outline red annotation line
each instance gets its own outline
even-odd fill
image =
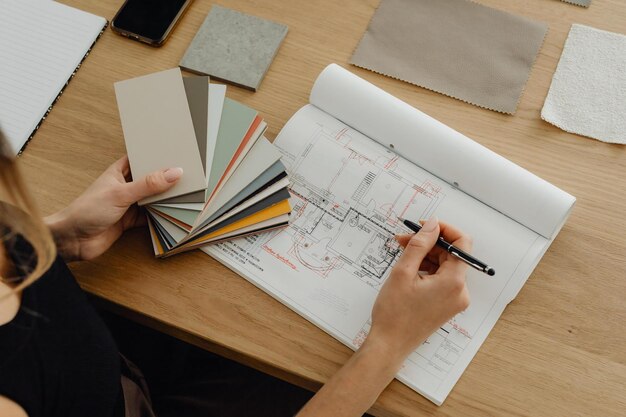
[[[399,217],[404,218],[407,211],[412,202],[413,202],[420,191],[417,189],[415,189],[415,191],[411,198],[409,200],[400,214]]]
[[[342,136],[346,133],[347,133],[348,129],[347,128],[343,128],[336,134],[335,139],[336,141],[340,140]]]
[[[470,339],[472,338],[472,337],[466,329],[460,326],[455,322],[450,322],[451,326],[457,331],[466,337]]]
[[[297,269],[295,265],[292,263],[286,258],[276,252],[271,248],[266,245],[261,246],[266,252],[274,257],[292,269],[295,270]]]
[[[384,168],[387,169],[387,170],[391,168],[394,163],[398,160],[398,156],[395,156],[386,163],[388,164],[385,164]]]

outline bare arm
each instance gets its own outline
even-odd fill
[[[299,413],[298,417],[319,416],[361,416],[369,409],[384,389],[393,379],[405,359],[399,352],[395,352],[392,347],[369,339],[361,347],[348,361],[316,394]]]
[[[16,403],[10,399],[6,397],[0,395],[0,416],[7,417],[28,417],[28,415],[21,406]]]

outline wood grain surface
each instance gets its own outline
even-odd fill
[[[508,308],[442,407],[438,407],[397,381],[388,386],[370,412],[381,416],[626,416],[626,215],[626,148],[569,134],[540,120],[540,112],[571,23],[579,23],[614,32],[626,33],[626,0],[593,0],[588,10],[555,0],[479,0],[483,4],[549,23],[549,31],[514,117],[490,111],[348,65],[348,61],[378,4],[378,0],[223,0],[215,3],[289,25],[288,35],[258,92],[229,87],[227,95],[259,110],[269,125],[268,136],[273,139],[293,113],[307,102],[312,82],[327,64],[335,62],[579,198],[570,219],[521,292]],[[72,268],[83,288],[95,296],[101,304],[128,317],[310,389],[316,389],[346,361],[352,351],[200,251],[161,260],[153,258],[147,229],[137,229],[125,234],[108,253],[94,261],[74,264]],[[81,193],[107,166],[126,152],[112,85],[117,81],[176,66],[213,2],[196,0],[164,46],[156,49],[121,37],[107,29],[23,154],[21,162],[29,184],[44,215],[60,209]],[[60,0],[111,20],[123,0]]]

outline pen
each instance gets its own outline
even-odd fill
[[[495,276],[495,270],[476,258],[447,242],[443,237],[439,236],[436,245],[442,248],[452,255],[463,261],[472,267],[490,276]],[[399,218],[403,223],[407,227],[416,233],[421,230],[421,226],[409,220]]]

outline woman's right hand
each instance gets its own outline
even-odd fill
[[[434,245],[441,232],[445,239],[464,251],[471,251],[471,242],[469,237],[451,226],[443,223],[439,224],[436,218],[430,218],[417,234],[398,236],[397,241],[406,248],[379,293],[372,312],[372,326],[368,336],[360,348],[349,360],[317,393],[299,413],[297,417],[360,417],[372,404],[397,373],[407,356],[440,326],[469,305],[469,295],[465,283],[466,264]],[[422,275],[418,271],[429,271]]]
[[[423,224],[422,229],[417,234],[397,236],[397,240],[405,249],[382,288],[372,311],[372,328],[365,343],[382,344],[400,358],[405,358],[438,328],[448,320],[468,307],[469,303],[469,294],[465,284],[466,264],[435,245],[437,238],[441,235],[449,242],[467,252],[471,251],[471,239],[459,230],[445,223],[440,223],[434,217]]]

